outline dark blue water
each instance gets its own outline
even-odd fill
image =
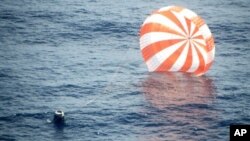
[[[229,125],[234,123],[250,124],[250,54],[250,0],[218,0],[214,1],[206,0],[201,1],[177,0],[169,1],[157,0],[153,1],[117,0],[102,1],[98,0],[35,0],[31,1],[25,0],[2,0],[0,6],[0,140],[43,140],[83,140],[98,141],[103,140],[126,141],[191,140],[199,140],[220,141],[229,139]],[[186,7],[196,12],[205,19],[215,37],[216,47],[216,57],[214,65],[204,77],[194,77],[183,74],[158,74],[148,73],[140,53],[138,35],[140,26],[148,15],[153,11],[161,7],[175,4]],[[60,128],[51,123],[53,112],[58,109],[65,111],[66,125]]]

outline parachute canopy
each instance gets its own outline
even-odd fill
[[[140,48],[145,62],[150,72],[158,72],[162,71],[173,72],[183,72],[192,73],[196,75],[202,75],[209,69],[212,64],[214,59],[215,51],[214,39],[208,27],[205,22],[202,18],[192,11],[188,9],[176,6],[167,6],[169,7],[164,7],[152,13],[144,22],[141,27],[140,34]]]

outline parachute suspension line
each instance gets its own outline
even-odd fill
[[[108,81],[106,85],[103,89],[101,94],[106,94],[110,93],[113,87],[113,82],[114,80],[117,76],[119,70],[121,69],[122,65],[118,65],[118,66],[115,70],[113,74],[109,80]],[[96,101],[102,96],[99,95],[95,95],[97,96],[93,96],[95,97],[85,103],[82,107],[84,107]],[[128,48],[128,49],[121,58],[124,59],[128,58],[128,54],[131,50],[133,48]],[[122,64],[124,63],[119,63]]]

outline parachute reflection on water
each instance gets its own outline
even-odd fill
[[[150,72],[168,71],[171,72],[185,72],[192,73],[196,75],[202,75],[209,69],[212,64],[214,59],[215,51],[214,39],[208,27],[202,18],[192,11],[185,8],[174,6],[167,6],[169,7],[164,7],[154,12],[146,19],[141,27],[140,34],[140,48],[145,62]]]

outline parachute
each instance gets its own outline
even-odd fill
[[[214,40],[213,36],[204,20],[194,12],[188,9],[182,7],[176,6],[169,6],[158,9],[154,12],[148,17],[146,19],[142,25],[140,31],[140,47],[142,55],[147,66],[150,72],[185,72],[194,74],[198,76],[203,75],[211,66],[214,60],[215,52],[215,47]]]

